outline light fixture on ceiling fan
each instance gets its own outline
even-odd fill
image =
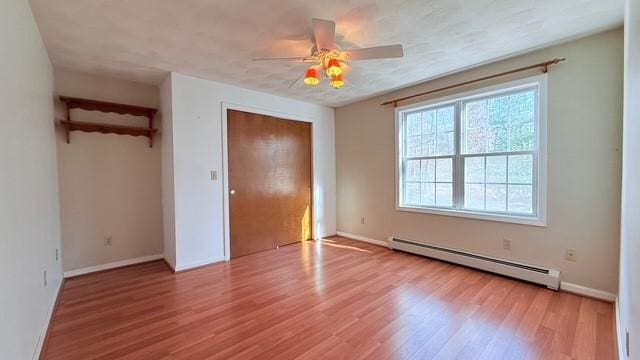
[[[304,62],[316,63],[305,71],[304,76],[304,83],[310,86],[315,86],[321,83],[321,78],[326,78],[331,86],[335,89],[339,89],[343,87],[345,83],[344,79],[345,73],[350,70],[349,63],[351,61],[392,58],[398,58],[403,57],[403,48],[401,44],[346,50],[340,50],[335,43],[335,22],[329,20],[317,19],[312,19],[312,24],[315,41],[315,45],[310,56],[279,58],[270,58],[252,59],[255,61],[281,61]]]

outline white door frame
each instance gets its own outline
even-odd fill
[[[260,108],[237,104],[226,102],[222,102],[222,146],[223,164],[222,168],[223,182],[222,190],[223,192],[223,218],[224,246],[223,253],[226,261],[230,261],[230,222],[229,207],[228,150],[227,123],[228,119],[227,114],[228,110],[236,110],[256,114],[270,116],[286,120],[291,120],[309,123],[311,124],[311,150],[312,154],[311,161],[312,175],[311,184],[313,191],[311,192],[312,212],[311,226],[313,240],[317,238],[316,234],[317,230],[316,221],[317,213],[315,192],[318,174],[315,168],[316,143],[313,138],[315,133],[315,121],[308,117]]]

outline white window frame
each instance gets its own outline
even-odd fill
[[[539,226],[547,226],[546,204],[547,200],[547,73],[504,83],[463,92],[452,95],[410,105],[395,108],[395,132],[396,166],[395,170],[396,182],[396,210],[467,218]],[[461,132],[462,116],[459,104],[473,99],[482,98],[504,92],[515,91],[537,85],[538,90],[537,119],[535,123],[534,166],[534,182],[533,215],[496,213],[485,211],[478,211],[456,208],[445,208],[408,206],[402,203],[403,195],[403,153],[404,136],[403,121],[403,114],[454,103],[455,107],[454,132],[455,151],[453,163],[453,188],[454,204],[461,204],[463,200],[463,179],[458,177],[463,176],[463,164],[462,157],[485,156],[501,155],[497,153],[466,155],[461,154],[461,145],[462,139]]]

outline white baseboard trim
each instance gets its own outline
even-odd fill
[[[349,233],[339,231],[338,230],[337,235],[355,240],[361,241],[384,247],[389,247],[389,245],[387,241],[368,238],[362,236]]]
[[[616,342],[618,354],[618,359],[621,360],[626,359],[625,348],[626,333],[623,329],[620,319],[620,308],[619,299],[620,298],[616,297],[615,304],[615,310],[616,332]]]
[[[185,264],[176,264],[175,269],[174,267],[174,272],[179,272],[199,267],[216,263],[226,261],[225,256],[220,256],[222,257],[218,257],[202,260],[197,261]]]
[[[175,264],[174,264],[165,257],[163,257],[164,262],[169,266],[173,273],[175,273]]]
[[[563,281],[561,281],[560,290],[563,291],[592,298],[607,301],[612,303],[616,301],[617,297],[615,294],[604,291],[583,286]]]
[[[156,260],[163,259],[163,254],[158,254],[154,255],[147,256],[124,260],[103,264],[89,267],[66,271],[64,273],[64,278],[67,278],[86,274],[130,265]]]
[[[49,328],[60,292],[64,284],[64,280],[61,275],[59,284],[53,295],[48,308],[46,320],[43,325],[33,356],[32,360],[37,360],[40,358]]]
[[[333,232],[335,233],[331,233],[315,237],[315,238],[312,239],[315,241],[319,241],[325,238],[333,236],[337,236],[338,235],[337,232]]]
[[[612,302],[616,302],[617,297],[615,294],[604,291],[583,286],[563,281],[561,281],[560,290],[571,293],[605,301]],[[338,231],[337,235],[356,240],[366,242],[377,245],[387,247],[389,246],[387,241],[373,239],[349,233]]]

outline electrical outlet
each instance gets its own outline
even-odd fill
[[[507,250],[511,250],[512,248],[512,243],[510,239],[503,239],[503,248]]]
[[[47,287],[47,274],[46,269],[43,274],[43,283],[44,287]]]
[[[576,249],[574,248],[567,248],[565,252],[565,256],[566,260],[571,261],[576,261],[577,254],[576,253]]]
[[[104,245],[107,246],[112,246],[112,237],[110,236],[108,236],[104,238]]]
[[[363,217],[361,217],[361,224],[365,224],[365,218]]]

